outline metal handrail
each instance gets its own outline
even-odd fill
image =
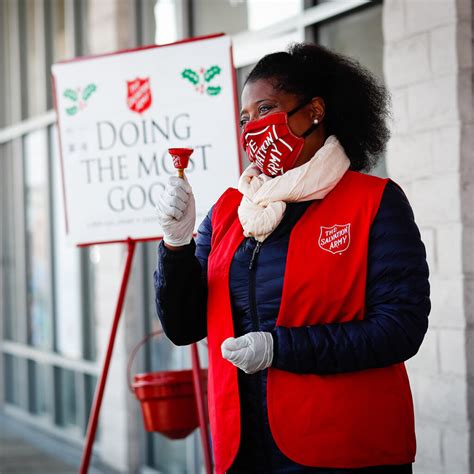
[[[15,356],[34,360],[35,362],[49,365],[84,373],[93,376],[98,376],[99,372],[99,368],[97,362],[93,362],[79,359],[77,360],[63,356],[57,353],[53,353],[20,343],[6,340],[2,340],[0,347],[0,352]]]
[[[36,130],[45,128],[55,123],[56,119],[56,114],[53,109],[42,114],[22,121],[10,126],[0,129],[0,145],[12,141]]]

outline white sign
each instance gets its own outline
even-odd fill
[[[195,194],[198,226],[212,205],[226,188],[236,186],[240,172],[237,122],[238,118],[235,77],[229,36],[219,36],[86,58],[54,64],[52,70],[60,143],[66,226],[69,241],[77,245],[133,239],[161,238],[162,232],[156,218],[155,203],[170,175],[178,175],[167,149],[173,147],[189,147],[194,149],[186,174]]]

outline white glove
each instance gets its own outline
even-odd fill
[[[187,245],[191,242],[196,219],[195,201],[191,186],[187,180],[186,176],[182,179],[175,176],[171,176],[164,190],[158,199],[156,207],[159,222],[163,231],[163,239],[165,243],[177,247]]]
[[[267,368],[271,365],[273,358],[273,338],[270,332],[265,332],[259,331],[257,332],[251,332],[237,338],[230,337],[223,341],[221,348],[222,356],[246,373],[251,374]]]

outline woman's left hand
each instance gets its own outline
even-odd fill
[[[222,357],[228,360],[246,373],[251,374],[267,368],[271,365],[273,357],[273,338],[271,332],[265,332],[260,331],[256,332],[251,332],[236,338],[231,337],[224,340],[221,346]]]

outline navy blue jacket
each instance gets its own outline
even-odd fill
[[[370,230],[366,295],[366,313],[365,320],[290,328],[274,327],[280,305],[290,231],[312,202],[289,203],[281,223],[264,242],[258,253],[253,254],[257,242],[252,238],[246,238],[235,253],[231,266],[229,279],[235,337],[254,331],[270,331],[274,340],[273,367],[297,373],[331,374],[386,366],[404,361],[416,354],[427,330],[430,309],[428,271],[425,249],[408,200],[398,185],[389,180],[384,191],[379,209]],[[158,265],[154,274],[157,313],[167,336],[177,345],[190,344],[206,337],[207,262],[212,234],[212,209],[199,227],[197,239],[180,251],[170,251],[161,242],[158,247]],[[305,472],[336,473],[360,472],[356,470],[309,468],[295,463],[286,457],[276,445],[269,427],[266,403],[267,369],[250,375],[238,369],[242,432],[239,452],[230,472],[287,473]],[[396,473],[411,472],[411,465],[397,467]]]

